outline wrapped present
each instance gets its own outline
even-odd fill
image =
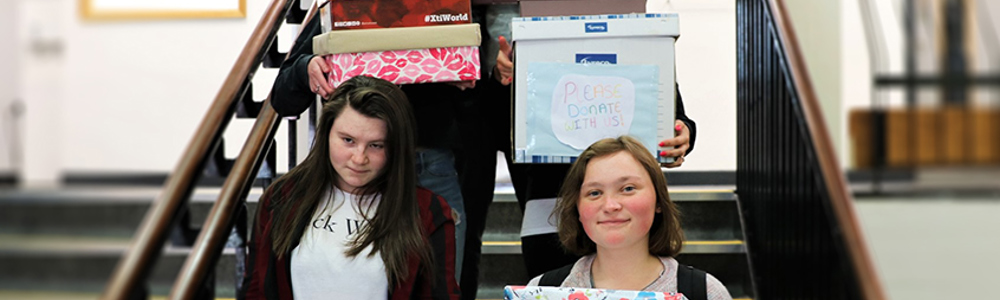
[[[397,50],[374,52],[333,54],[324,56],[331,68],[328,78],[330,84],[334,87],[355,76],[366,75],[380,78],[398,84],[404,84],[477,80],[480,76],[479,48],[469,46],[410,50]]]
[[[425,26],[437,25],[471,23],[471,0],[397,0],[393,1],[379,0],[332,0],[330,4],[330,20],[332,30],[384,28]]]
[[[313,53],[319,55],[347,53],[373,52],[379,51],[438,48],[471,46],[477,46],[481,44],[480,28],[478,24],[458,24],[441,26],[377,29],[330,31],[313,37]]]
[[[549,299],[582,300],[620,300],[624,299],[633,300],[688,300],[683,294],[675,293],[640,291],[595,289],[564,287],[524,286],[505,286],[504,293],[505,300],[524,300]]]
[[[332,86],[337,87],[341,83],[354,76],[365,75],[381,78],[397,84],[404,84],[477,80],[480,76],[480,60],[478,47],[481,43],[479,24],[459,24],[425,27],[370,29],[326,32],[313,38],[313,53],[324,56],[331,68],[328,79]]]

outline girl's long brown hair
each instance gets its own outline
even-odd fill
[[[369,256],[379,253],[386,267],[386,274],[391,287],[399,284],[408,274],[408,259],[420,258],[420,270],[432,271],[431,248],[424,238],[416,195],[417,182],[415,172],[414,152],[415,144],[415,118],[406,96],[398,87],[384,80],[359,75],[341,84],[323,106],[313,146],[305,160],[273,183],[266,193],[272,196],[271,206],[273,230],[269,233],[273,243],[272,250],[280,256],[290,253],[302,235],[298,225],[309,220],[321,202],[325,191],[335,184],[339,176],[331,165],[329,136],[334,122],[348,105],[360,114],[385,121],[387,126],[387,135],[385,143],[387,157],[385,166],[373,180],[361,188],[361,201],[370,201],[379,193],[382,197],[377,206],[374,215],[361,214],[367,223],[349,243],[349,248],[345,253],[348,257],[357,255],[370,245],[374,247]],[[284,192],[286,184],[290,184],[290,191]]]

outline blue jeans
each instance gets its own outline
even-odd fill
[[[453,153],[446,149],[418,149],[416,153],[416,168],[418,183],[422,186],[443,197],[457,216],[455,220],[456,248],[455,276],[456,280],[460,280],[464,253],[466,226],[466,217],[462,195],[455,165],[455,159]]]

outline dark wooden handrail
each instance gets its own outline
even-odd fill
[[[805,119],[817,157],[830,198],[831,205],[848,253],[860,286],[860,291],[864,299],[874,300],[887,299],[876,271],[854,207],[854,200],[839,164],[826,125],[817,96],[806,68],[805,60],[800,48],[795,31],[784,5],[785,0],[771,0],[770,4],[779,37],[793,78],[792,82],[797,90]]]
[[[252,129],[230,172],[222,187],[219,197],[214,204],[190,253],[184,264],[170,293],[168,299],[192,299],[201,283],[214,267],[234,224],[234,216],[245,200],[264,155],[278,127],[278,115],[270,105],[270,96],[265,101]],[[307,24],[315,14],[316,7],[314,4],[303,24]],[[301,26],[299,34],[305,26]]]
[[[201,283],[215,265],[233,226],[236,211],[244,201],[259,169],[263,151],[270,143],[278,126],[278,117],[267,100],[264,105],[244,146],[222,188],[219,196],[212,208],[200,232],[194,245],[177,277],[168,299],[192,299]]]
[[[233,115],[237,101],[246,92],[248,79],[256,71],[268,46],[273,42],[277,30],[290,5],[289,0],[273,0],[265,12],[227,77],[223,85],[184,152],[178,164],[165,183],[162,192],[144,218],[127,252],[116,266],[111,278],[102,295],[101,299],[126,299],[136,292],[139,285],[145,282],[156,259],[161,252],[171,225],[181,208],[185,207],[195,183],[198,179],[211,152],[220,142],[219,138]]]

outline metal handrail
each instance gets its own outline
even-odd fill
[[[274,0],[267,9],[235,63],[206,114],[184,152],[178,164],[165,183],[162,192],[144,218],[129,248],[130,249],[118,263],[102,295],[101,299],[123,299],[135,295],[138,285],[146,281],[157,257],[161,253],[171,224],[181,209],[186,206],[195,182],[199,179],[210,153],[220,142],[220,138],[234,112],[237,102],[247,90],[249,80],[259,66],[268,46],[275,41],[275,35],[282,19],[294,1],[282,0]]]
[[[234,216],[245,200],[254,179],[252,175],[257,174],[266,149],[278,128],[278,115],[270,105],[270,96],[265,101],[243,148],[234,163],[229,175],[223,185],[219,197],[215,202],[189,255],[185,262],[169,295],[168,299],[191,299],[195,294],[200,283],[207,277],[222,251],[229,234],[234,224]],[[316,9],[315,4],[302,24],[307,24],[313,16]]]

